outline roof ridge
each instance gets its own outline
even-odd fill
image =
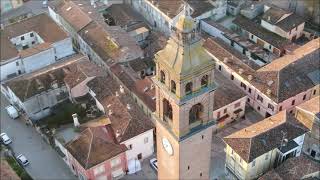
[[[88,152],[86,161],[85,166],[86,169],[88,167],[88,163],[91,152],[92,144],[93,140],[94,136],[93,138],[93,132],[92,134],[91,128],[88,128],[89,133],[90,131],[91,137],[91,138]]]
[[[26,90],[24,95],[24,99],[26,99],[28,92],[31,82],[30,78],[29,80],[28,78],[27,90]]]
[[[249,148],[250,146],[248,154],[249,155],[248,160],[248,162],[250,162],[250,158],[251,152],[250,154],[252,147],[251,149],[252,142],[252,138],[250,138],[249,143],[250,141]],[[241,157],[241,156],[240,155],[240,157]]]

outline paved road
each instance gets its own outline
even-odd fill
[[[30,161],[30,165],[26,167],[27,172],[36,180],[61,180],[65,179],[67,180],[76,179],[67,166],[55,150],[52,149],[50,145],[48,145],[32,127],[26,125],[19,119],[14,120],[10,119],[5,111],[4,107],[8,105],[7,101],[1,93],[1,132],[5,132],[12,138],[13,142],[11,146],[15,154],[23,153]]]

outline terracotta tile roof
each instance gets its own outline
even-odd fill
[[[82,12],[78,5],[77,5],[72,1],[62,1],[62,3],[57,6],[56,9],[60,16],[62,16],[76,31],[77,32],[79,31],[91,22],[92,20],[88,15],[87,17],[86,13]]]
[[[214,75],[215,79],[215,81],[218,85],[218,87],[215,92],[214,95],[214,106],[213,110],[216,110],[225,106],[237,100],[246,96],[246,94],[235,85],[228,79],[222,75],[222,73],[215,71]]]
[[[144,20],[142,16],[138,13],[135,11],[134,11],[132,7],[126,4],[113,4],[107,8],[106,12],[115,20],[115,24],[122,27],[123,28],[128,32],[129,31],[140,28],[140,27],[144,27],[148,28],[148,25],[142,20]]]
[[[116,62],[126,62],[143,56],[143,52],[140,47],[136,42],[134,38],[132,37],[124,30],[119,26],[110,26],[106,24],[104,19],[103,14],[106,10],[110,4],[107,5],[99,1],[95,1],[95,8],[91,5],[90,1],[81,1],[81,2],[73,0],[75,6],[78,6],[77,11],[80,11],[93,20],[82,29],[79,33],[82,38],[91,46],[92,46],[98,55],[105,61],[111,58]],[[113,43],[110,43],[110,39],[116,44],[117,48],[114,47]],[[103,42],[101,38],[101,37],[104,37]],[[85,35],[87,31],[89,35]],[[68,22],[71,24],[73,22]]]
[[[304,19],[294,13],[286,11],[280,8],[276,7],[272,6],[274,7],[271,7],[263,14],[262,19],[263,20],[271,24],[275,25],[288,32],[289,31],[296,27],[305,22]],[[288,16],[284,18],[283,18],[286,14]]]
[[[0,175],[0,179],[5,180],[20,180],[19,176],[15,173],[15,172],[10,166],[7,162],[7,161],[2,158],[1,157],[0,173],[1,171]]]
[[[253,34],[263,40],[274,46],[279,49],[283,49],[283,48],[291,43],[290,41],[272,32],[265,29],[259,24],[255,23],[252,21],[241,15],[238,15],[233,21],[233,23],[237,25],[241,28]]]
[[[82,131],[80,135],[65,145],[66,148],[69,152],[81,165],[84,169],[88,169],[114,157],[126,151],[127,149],[125,145],[121,145],[113,141],[108,134],[113,134],[113,132],[110,132],[110,128],[108,129],[104,127],[90,127]]]
[[[6,87],[8,86],[22,102],[35,95],[53,88],[51,84],[56,83],[59,88],[65,85],[64,80],[66,73],[65,69],[69,68],[77,63],[82,60],[89,60],[85,56],[77,54],[71,57],[67,60],[62,61],[44,68],[29,74],[22,75],[5,82],[4,85]]]
[[[273,6],[272,7],[268,7],[270,8],[263,14],[262,19],[272,24],[275,24],[285,15],[291,14],[291,12],[286,11],[283,9]]]
[[[87,84],[90,89],[95,93],[98,100],[104,108],[105,112],[110,120],[111,121],[111,125],[117,135],[117,139],[119,143],[127,140],[136,136],[153,128],[154,126],[151,121],[143,112],[137,104],[133,101],[132,97],[128,93],[126,90],[124,94],[120,92],[120,85],[114,80],[109,76],[107,77],[98,77],[94,79]]]
[[[304,155],[302,153],[302,155],[298,157],[290,158],[287,160],[285,162],[275,169],[273,169],[258,179],[259,180],[268,180],[272,179],[285,180],[300,179],[304,179],[310,175],[316,173],[320,173],[320,164],[310,159]]]
[[[110,36],[98,23],[94,22],[92,22],[87,26],[80,31],[79,34],[96,53],[108,64],[112,64],[114,63],[114,59],[117,63],[117,60],[121,54],[120,48],[117,43],[114,42]]]
[[[297,112],[296,113],[296,118],[309,129],[310,129],[313,134],[313,131],[316,135],[316,133],[319,129],[320,123],[320,96],[317,96],[297,106],[296,107]],[[313,115],[308,115],[311,114]],[[316,117],[311,117],[314,116]]]
[[[276,148],[280,147],[283,136],[282,132],[286,133],[285,138],[289,141],[307,132],[307,129],[300,123],[290,114],[285,111],[282,111],[277,114],[236,132],[224,138],[225,143],[229,145],[240,157],[248,163],[252,161],[256,158]]]
[[[159,31],[150,31],[148,36],[146,40],[145,40],[147,44],[149,45],[144,48],[143,48],[145,56],[146,57],[154,58],[154,56],[157,52],[161,50],[166,46],[167,42],[167,36],[163,33]]]
[[[45,43],[47,42],[39,44],[38,44],[32,47],[28,48],[24,50],[21,50],[18,54],[19,56],[23,58],[28,57],[41,52],[49,49],[52,48],[51,45],[51,43]]]
[[[309,112],[313,114],[318,114],[320,111],[320,96],[317,96],[297,106],[298,109],[301,109]]]
[[[302,46],[291,53],[273,61],[265,66],[260,68],[252,61],[247,59],[241,59],[237,53],[230,49],[231,47],[218,38],[208,38],[203,46],[207,49],[207,51],[236,72],[266,95],[278,103],[283,101],[293,96],[309,89],[320,83],[313,80],[309,73],[316,74],[320,66],[318,59],[320,51],[318,40],[316,39]],[[253,79],[249,80],[249,75],[251,75]]]
[[[153,1],[149,0],[147,1],[153,2],[156,7],[170,18],[174,18],[176,16],[182,11],[182,7],[184,2],[183,0],[163,0]],[[196,0],[186,0],[186,2],[190,5],[193,10],[193,13],[190,15],[194,18],[214,8],[214,7],[210,2],[209,0],[200,0],[202,1]]]
[[[142,58],[144,59],[139,58],[134,60],[133,60],[129,62],[129,66],[136,72],[139,72],[148,68],[155,67],[155,63],[153,59],[147,58]]]
[[[113,73],[124,85],[126,87],[131,91],[137,96],[138,96],[140,100],[144,102],[148,107],[151,111],[155,111],[155,99],[154,101],[155,93],[155,89],[152,87],[153,85],[152,81],[147,77],[143,79],[138,78],[133,76],[131,72],[127,72],[129,71],[126,67],[119,65],[121,64],[116,64],[111,67],[111,70]]]
[[[1,57],[1,61],[10,59],[19,55],[17,50],[10,40],[12,38],[32,31],[37,33],[43,40],[46,43],[52,44],[53,43],[67,38],[68,36],[47,14],[43,13],[15,23],[9,25],[4,27],[4,29],[0,31],[1,45],[1,51],[0,55]]]
[[[68,69],[69,73],[67,73],[64,79],[64,82],[69,86],[67,87],[72,88],[74,87],[83,81],[87,78],[101,76],[105,76],[106,74],[106,72],[101,68],[97,65],[93,63],[86,58],[85,58],[77,63],[76,62],[73,66],[69,66]]]
[[[300,60],[301,59],[306,58],[304,57],[310,54],[312,54],[314,56],[318,54],[313,54],[314,53],[318,51],[320,47],[320,38],[317,38],[300,47],[296,49],[292,52],[285,55],[268,64],[260,69],[258,70],[261,71],[279,71],[284,68],[293,63]]]
[[[63,17],[66,21],[70,23],[70,25],[74,28],[76,32],[80,31],[82,29],[92,21],[92,19],[85,13],[79,8],[79,6],[72,1],[70,1],[58,0],[58,2],[54,2],[56,3],[50,7],[52,7],[56,10],[59,15]],[[80,3],[82,1],[79,1],[79,5]]]

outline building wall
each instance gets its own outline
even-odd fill
[[[229,40],[223,35],[224,33],[222,31],[215,27],[211,25],[204,21],[200,21],[200,24],[201,30],[207,33],[212,36],[221,38],[223,40],[226,42],[230,42],[230,40]]]
[[[255,179],[259,177],[270,169],[275,165],[276,161],[276,157],[280,155],[282,153],[276,148],[266,153],[262,155],[261,155],[250,162],[246,162],[228,145],[227,144],[225,149],[226,155],[226,167],[228,171],[229,171],[239,179],[243,180],[246,179]],[[292,153],[290,152],[296,151],[296,153],[295,157],[296,157],[300,156],[303,142],[304,140],[304,134],[302,135],[297,137],[293,140],[299,145],[297,148],[292,149],[285,154],[287,154]]]
[[[55,63],[55,56],[54,49],[52,48],[50,48],[46,50],[33,55],[22,59],[26,74],[27,73],[29,73],[39,69],[47,66],[51,64]]]
[[[274,53],[279,56],[283,55],[282,54],[282,50],[272,45],[260,38],[249,32],[247,32],[248,35],[250,40],[251,40],[257,44],[258,44],[270,52]]]
[[[1,80],[2,81],[10,77],[11,77],[15,76],[19,74],[19,69],[22,74],[24,72],[23,68],[19,65],[23,64],[21,63],[21,59],[18,57],[16,57],[11,59],[6,61],[6,62],[1,64],[0,68],[1,78],[0,76]]]
[[[123,142],[122,144],[125,144],[129,150],[126,151],[126,153],[128,161],[138,159],[138,154],[141,154],[142,156],[142,160],[152,155],[154,151],[154,147],[153,134],[154,129],[151,129],[130,139]],[[130,144],[132,148],[131,150],[130,148]]]
[[[292,40],[293,36],[297,37],[296,38],[296,39],[300,37],[301,36],[304,29],[304,24],[306,23],[303,23],[299,25],[295,28],[294,28],[287,32],[278,27],[279,26],[273,25],[263,20],[261,20],[261,26],[268,30],[281,36],[287,39]]]
[[[314,97],[318,94],[320,90],[318,85],[306,91],[300,93],[281,102],[277,103],[275,102],[266,95],[256,88],[247,80],[241,77],[241,75],[237,74],[239,73],[234,71],[226,65],[221,61],[213,56],[213,57],[216,61],[216,69],[220,71],[223,75],[229,79],[236,85],[244,92],[247,94],[248,98],[247,103],[263,116],[266,116],[267,113],[271,115],[273,115],[282,110],[287,110],[290,112],[292,111],[294,107]],[[258,95],[263,98],[263,103],[259,100],[257,100]],[[242,86],[241,88],[241,82],[246,85],[246,89],[245,90]],[[235,76],[234,77],[234,81],[230,79],[231,75]],[[273,105],[273,110],[269,107],[269,103],[272,107]],[[295,103],[293,105],[292,102],[294,99]],[[221,67],[221,72],[219,69],[220,65]],[[251,89],[251,93],[249,92],[249,88]],[[306,97],[304,100],[304,95],[306,95]]]
[[[154,28],[158,29],[168,35],[171,33],[171,27],[177,20],[177,16],[172,18],[171,18],[164,13],[160,11],[157,7],[147,0],[138,0],[136,1],[132,1],[132,6],[133,4],[134,9],[144,16]],[[211,10],[202,14],[197,17],[194,18],[199,22],[200,19],[211,17],[216,20],[220,19],[226,15],[227,7],[226,3],[222,0],[218,0],[220,1],[211,1],[213,2],[215,7]]]
[[[34,96],[24,101],[22,106],[20,108],[24,109],[30,119],[34,120],[38,120],[51,114],[51,107],[52,107],[65,100],[69,97],[68,96],[67,90],[65,86],[60,87],[62,88],[52,89],[51,89],[40,94]]]
[[[157,148],[158,168],[158,179],[179,179],[179,171],[180,165],[179,161],[180,157],[179,153],[179,144],[171,134],[166,130],[164,126],[162,126],[157,120],[156,124],[157,136],[156,135],[157,141]],[[163,146],[162,142],[163,138],[167,138],[170,143],[173,149],[173,154],[171,155],[167,153]]]
[[[245,109],[247,100],[247,96],[245,96],[229,104],[214,111],[213,112],[213,119],[217,120],[218,126],[218,128],[222,128],[226,125],[239,118],[244,116],[245,112]],[[220,122],[219,119],[220,118],[226,115],[227,114],[230,116],[224,120]],[[233,112],[236,110],[239,110],[237,109],[242,109],[242,111],[237,114]],[[234,106],[239,103],[240,103],[240,105],[236,107]],[[220,111],[220,115],[218,119],[218,114]],[[224,112],[226,108],[226,113],[224,113]]]
[[[212,131],[212,127],[210,127],[204,130],[203,130],[180,142],[179,152],[180,156],[180,176],[179,174],[180,179],[209,179],[210,172],[211,154]],[[196,147],[202,147],[200,148],[194,148]]]
[[[270,98],[266,96],[252,85],[251,84],[251,83],[244,79],[236,72],[235,72],[227,66],[222,62],[216,59],[216,69],[223,73],[222,74],[236,85],[244,92],[247,94],[248,98],[247,103],[263,116],[266,116],[267,111],[270,115],[275,115],[278,111],[277,107],[277,103],[273,102]],[[262,97],[263,98],[263,102],[257,100],[258,95]],[[274,110],[268,108],[268,104],[271,104],[274,108]],[[242,87],[241,86],[241,82],[246,85],[246,88]],[[231,75],[233,75],[235,80],[231,80]],[[219,66],[221,66],[221,71],[219,70]],[[251,93],[250,94],[249,89],[251,89]]]
[[[83,177],[87,180],[98,180],[99,178],[104,179],[113,179],[112,176],[112,172],[118,170],[118,169],[122,169],[123,172],[126,172],[127,168],[126,157],[124,152],[111,159],[105,161],[89,169],[84,169],[76,159],[68,152],[67,154],[67,158],[69,163],[69,166],[72,172],[81,180],[83,180],[78,176],[85,176]],[[114,159],[120,159],[120,164],[112,168],[110,162]],[[95,174],[95,169],[100,168],[102,167],[105,170],[98,174]]]
[[[316,160],[320,160],[320,144],[319,146],[320,138],[320,128],[319,130],[320,124],[320,120],[313,114],[309,112],[302,109],[297,108],[295,113],[295,117],[305,125],[310,131],[306,133],[304,142],[303,147],[303,153]]]
[[[58,59],[65,58],[63,57],[69,56],[75,53],[73,49],[72,40],[72,38],[70,37],[68,38],[67,38],[61,41],[53,43],[54,50],[55,54],[55,58]]]

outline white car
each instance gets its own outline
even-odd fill
[[[21,165],[23,166],[27,166],[29,163],[28,159],[23,155],[21,154],[16,157],[16,158]]]
[[[157,163],[157,159],[156,158],[152,158],[151,160],[150,158],[150,165],[153,169],[157,171],[158,169]]]
[[[12,141],[6,133],[1,133],[0,136],[1,140],[3,143],[3,144],[7,145],[11,143],[12,143]]]
[[[5,108],[8,114],[11,118],[15,119],[19,117],[19,114],[17,110],[14,106],[10,105],[11,106],[8,106]]]

